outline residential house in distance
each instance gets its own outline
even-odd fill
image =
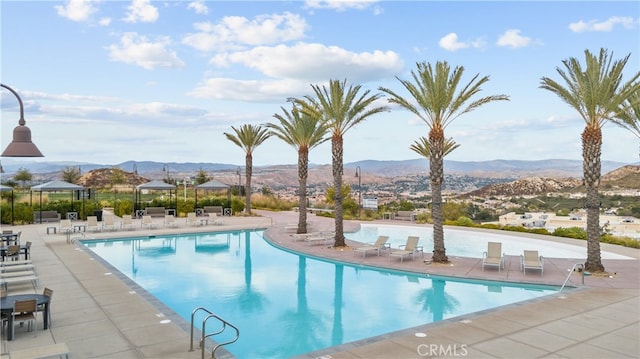
[[[514,212],[510,212],[499,217],[499,224],[503,226],[521,226],[529,228],[544,228],[551,232],[558,228],[567,228],[576,227],[586,229],[586,212],[580,211],[567,216],[558,216],[552,212],[527,212],[523,214],[517,214]],[[600,216],[600,225],[603,230],[613,235],[634,238],[640,240],[640,221],[634,218],[612,215],[614,214],[604,214]]]

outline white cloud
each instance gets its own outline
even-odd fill
[[[189,3],[187,7],[188,9],[192,9],[198,14],[204,14],[204,15],[208,14],[208,8],[204,2],[205,1],[199,0],[198,1],[194,1]]]
[[[307,26],[305,20],[297,15],[288,12],[281,14],[261,15],[252,20],[238,16],[226,16],[218,23],[214,24],[206,22],[196,23],[194,26],[198,32],[184,36],[183,43],[205,52],[218,51],[226,51],[240,48],[244,45],[256,46],[300,39],[304,36]]]
[[[215,57],[212,62],[220,64],[225,62],[241,64],[274,78],[282,77],[316,81],[331,78],[341,79],[346,78],[350,81],[361,82],[393,76],[401,71],[403,66],[402,60],[398,54],[392,51],[379,51],[355,53],[339,47],[313,43],[300,43],[293,46],[280,45],[273,47],[257,47],[247,51],[237,52]]]
[[[97,8],[92,4],[96,1],[90,0],[68,0],[66,5],[57,5],[53,7],[56,9],[57,14],[70,20],[80,22],[89,20],[93,13],[97,12]]]
[[[351,83],[361,83],[393,76],[402,70],[403,63],[399,55],[391,51],[379,51],[356,53],[337,47],[318,44],[300,43],[294,46],[257,47],[247,51],[219,54],[214,57],[211,62],[219,66],[242,65],[257,71],[271,78],[248,80],[214,77],[209,78],[188,94],[195,97],[260,102],[280,102],[289,97],[301,96],[310,93],[310,84],[320,84],[330,78],[345,79]]]
[[[126,22],[134,23],[139,22],[146,22],[153,23],[158,19],[159,15],[158,9],[154,6],[150,4],[150,0],[133,0],[130,6],[126,7],[128,11],[126,16],[123,20]]]
[[[98,23],[101,26],[106,26],[110,25],[111,21],[112,21],[111,18],[106,17],[99,20]]]
[[[513,48],[525,47],[531,44],[532,41],[531,38],[520,35],[520,30],[516,29],[508,29],[505,33],[501,35],[497,41],[497,45],[500,46],[512,47]]]
[[[632,17],[621,17],[615,16],[599,23],[598,20],[591,20],[587,21],[581,20],[577,22],[570,23],[569,28],[571,31],[579,33],[586,32],[608,32],[612,31],[615,25],[620,24],[627,29],[634,29],[636,22]]]
[[[284,102],[286,98],[293,97],[309,92],[310,87],[307,82],[290,79],[266,80],[241,80],[230,78],[212,78],[204,81],[204,83],[193,90],[188,95],[198,98],[204,98],[221,99],[254,102]]]
[[[469,47],[469,45],[463,42],[458,42],[458,35],[455,33],[450,33],[442,37],[439,41],[439,46],[444,49],[448,51],[455,51]]]
[[[110,60],[130,64],[134,64],[149,70],[161,67],[175,68],[184,67],[184,62],[178,58],[175,52],[167,49],[171,42],[168,37],[161,37],[155,42],[150,42],[147,38],[136,33],[125,33],[121,38],[119,46],[115,44],[108,47]]]
[[[361,10],[365,9],[374,4],[378,2],[377,0],[305,0],[305,8],[318,9],[331,9],[339,11],[345,11],[350,9]],[[380,11],[379,9],[375,9],[376,12]]]

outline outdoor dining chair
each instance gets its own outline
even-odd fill
[[[12,315],[13,317],[13,328],[11,328],[14,339],[15,337],[15,328],[16,324],[20,325],[21,322],[28,322],[28,331],[32,331],[32,324],[35,328],[34,330],[37,337],[37,299],[31,299],[29,300],[15,301]]]

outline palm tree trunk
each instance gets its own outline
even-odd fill
[[[247,215],[251,215],[251,187],[252,165],[252,154],[247,154],[245,158],[246,163],[245,164],[246,168],[245,179],[245,211]]]
[[[582,134],[583,152],[583,172],[586,189],[586,201],[585,205],[587,212],[587,259],[585,265],[585,270],[592,272],[604,272],[604,267],[601,261],[600,240],[600,232],[599,213],[600,209],[599,192],[599,187],[601,172],[601,154],[602,134],[599,126],[587,126]]]
[[[300,234],[307,233],[307,217],[306,194],[306,188],[308,173],[308,148],[300,148],[298,154],[298,169],[299,191],[298,195],[299,197],[299,216],[297,233]]]
[[[346,244],[343,229],[343,209],[342,186],[343,162],[343,140],[342,136],[333,134],[332,139],[332,168],[334,180],[335,196],[335,206],[334,210],[335,216],[335,238],[334,247],[344,247]]]
[[[444,234],[443,225],[444,221],[442,195],[442,186],[444,179],[443,159],[444,155],[444,147],[445,139],[443,130],[438,128],[434,128],[429,132],[430,152],[430,181],[432,196],[433,240],[434,238],[434,245],[432,261],[438,263],[448,263],[448,259],[444,243]]]

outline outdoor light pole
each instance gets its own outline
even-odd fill
[[[189,178],[188,176],[184,178],[184,201],[186,204],[187,198],[187,183],[191,181],[190,176]]]
[[[31,140],[31,130],[26,126],[26,122],[24,118],[24,109],[22,101],[18,94],[11,88],[1,83],[0,86],[8,90],[13,94],[14,94],[18,101],[20,110],[20,118],[17,127],[14,128],[12,142],[7,147],[1,155],[3,157],[43,157],[43,155]]]
[[[238,181],[238,196],[241,196],[241,169],[239,166],[237,169]]]
[[[361,170],[360,166],[357,166],[356,169],[355,177],[359,178],[358,179],[358,192],[359,196],[358,209],[358,218],[360,221],[361,217],[362,197],[361,186],[361,180],[362,176],[361,174]]]
[[[169,166],[170,165],[167,164],[163,165],[163,172],[166,172],[167,183],[171,184],[170,183],[170,175]]]

